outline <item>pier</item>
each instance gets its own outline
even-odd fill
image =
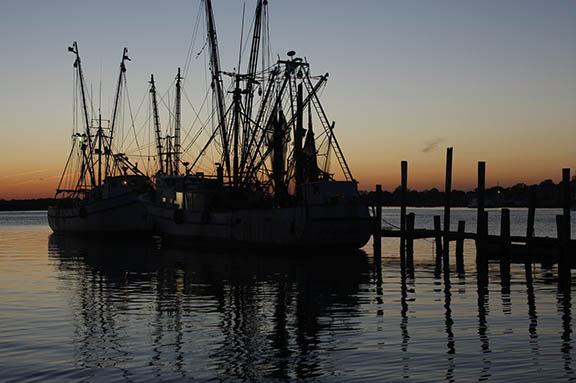
[[[477,223],[475,232],[467,228],[466,221],[460,220],[456,230],[450,230],[451,212],[452,169],[453,148],[446,148],[446,173],[444,193],[443,217],[437,215],[433,217],[433,229],[415,227],[415,213],[407,213],[408,169],[407,161],[401,161],[400,210],[400,225],[396,227],[382,227],[382,185],[376,185],[376,192],[371,207],[375,221],[373,239],[375,257],[381,254],[381,238],[400,238],[400,254],[402,261],[407,263],[408,269],[413,258],[414,241],[421,239],[433,240],[435,250],[436,274],[443,273],[445,278],[450,274],[450,242],[455,242],[455,259],[456,271],[459,276],[464,276],[464,240],[474,240],[476,247],[476,262],[479,274],[487,270],[488,261],[498,261],[503,274],[510,269],[510,263],[524,263],[528,272],[533,262],[539,262],[546,265],[557,264],[559,288],[570,289],[571,269],[576,267],[576,240],[571,238],[570,216],[571,210],[570,169],[562,168],[561,197],[562,214],[556,216],[557,237],[538,237],[534,235],[534,225],[537,200],[534,188],[530,188],[528,203],[528,214],[525,235],[511,235],[510,224],[510,209],[504,207],[500,211],[500,234],[489,234],[488,221],[488,213],[486,209],[486,162],[478,161],[477,205]]]

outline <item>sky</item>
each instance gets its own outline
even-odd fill
[[[321,97],[330,120],[336,121],[336,134],[353,173],[363,190],[373,190],[376,183],[391,191],[400,183],[400,162],[405,159],[409,165],[408,187],[414,189],[443,188],[446,147],[454,147],[453,188],[468,190],[475,188],[477,161],[487,161],[487,186],[538,183],[545,179],[560,180],[562,167],[576,168],[576,0],[269,0],[270,36],[272,52],[283,57],[290,49],[308,60],[315,74],[329,73],[329,81]],[[100,1],[74,0],[2,0],[0,18],[0,199],[52,197],[69,152],[72,127],[73,57],[66,49],[74,41],[78,42],[86,77],[93,94],[102,94],[102,109],[109,112],[123,47],[130,49],[127,77],[132,108],[137,111],[152,72],[163,90],[171,84],[178,66],[184,67],[201,6],[200,0],[169,0],[162,2],[147,0]],[[251,22],[256,0],[213,0],[223,70],[231,70],[236,66],[244,3],[246,8],[246,25]],[[205,59],[194,59],[184,84],[193,104],[200,101],[207,83]],[[193,53],[201,51],[204,36],[196,38]]]

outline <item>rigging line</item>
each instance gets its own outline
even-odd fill
[[[203,156],[206,149],[208,149],[211,143],[218,134],[219,130],[219,124],[213,131],[212,135],[198,155],[191,166],[190,167],[191,170],[197,162],[198,162],[199,158]],[[231,104],[229,108],[225,113],[225,115],[229,115],[228,114],[232,108]]]
[[[135,140],[139,153],[140,151],[140,147],[135,127],[134,118],[132,111],[130,99],[128,91],[128,88],[126,84],[126,79],[124,79],[125,85],[125,92],[126,96],[125,99],[127,100],[131,121],[131,126],[134,133]]]
[[[202,127],[192,139],[190,144],[188,146],[185,152],[187,153],[188,150],[193,146],[195,146],[197,141],[202,133],[204,132],[205,128],[206,125]]]
[[[56,193],[57,194],[65,177],[68,166],[69,166],[70,160],[72,157],[74,153],[75,145],[72,146],[72,147],[65,166],[63,171],[57,188]]]
[[[252,22],[250,27],[246,35],[246,39],[242,43],[242,35],[241,37],[240,54],[241,56],[244,51],[245,53],[249,40],[250,42],[252,38],[250,37],[254,28],[256,20],[256,14],[255,14],[252,20]],[[240,64],[240,59],[239,62],[237,73],[241,73]],[[242,28],[242,31],[244,28],[244,16],[243,14]],[[244,7],[243,12],[244,14],[245,9],[245,5],[246,3],[244,1]]]
[[[175,80],[173,80],[167,89],[159,100],[161,104],[165,106],[168,111],[169,115],[169,120],[168,125],[166,128],[167,130],[170,125],[171,118],[175,118],[174,113],[171,106],[169,105],[170,101],[170,91],[175,82]],[[168,105],[165,100],[167,97],[168,101]]]
[[[192,123],[191,127],[193,127],[196,121],[201,119],[199,113],[201,112],[205,105],[207,100],[210,93],[210,91],[207,91],[205,95],[202,103],[199,110],[198,111],[194,108],[193,104],[188,96],[186,91],[183,88],[183,93],[185,97],[196,116],[193,122]],[[183,138],[186,139],[186,138],[187,137]]]
[[[192,107],[194,111],[196,113],[196,117],[193,121],[183,140],[183,142],[187,140],[191,132],[197,121],[201,121],[200,117],[196,110]],[[214,113],[214,109],[211,114],[208,117],[207,121],[201,123],[201,127],[199,131],[203,130],[208,124]],[[203,109],[211,92],[207,92],[204,99],[203,103],[202,103],[200,111]],[[184,152],[188,151],[188,150],[198,137],[198,134],[197,134],[190,145],[188,145]],[[185,96],[185,98],[189,103],[192,106],[192,104],[186,92],[183,92]]]
[[[240,38],[238,64],[236,72],[239,73],[241,72],[241,63],[243,48],[243,38],[244,28],[245,12],[246,4],[244,1],[243,5],[243,9],[242,20]]]
[[[195,23],[194,27],[185,62],[183,74],[184,78],[182,83],[183,85],[186,77],[187,77],[189,69],[191,62],[192,54],[196,41],[201,15],[203,14],[202,9],[202,4],[203,3],[199,2],[199,6]],[[202,52],[207,43],[207,38],[205,44],[201,50]],[[199,54],[195,57],[198,58]]]
[[[148,95],[149,91],[147,90],[146,90],[136,112],[134,116],[134,121],[139,115],[144,102],[148,99]],[[135,135],[136,136],[138,136],[144,127],[144,126],[148,121],[149,120],[145,120],[143,124]],[[133,144],[134,140],[133,140],[128,143],[127,147],[129,147]],[[150,113],[148,119],[151,119]]]

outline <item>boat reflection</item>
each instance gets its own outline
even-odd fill
[[[361,329],[354,319],[360,315],[359,288],[370,279],[367,255],[361,251],[344,254],[313,254],[281,255],[257,253],[230,253],[161,248],[151,241],[121,240],[101,241],[51,235],[49,243],[50,254],[61,272],[60,277],[72,291],[76,331],[77,363],[84,367],[121,367],[138,358],[148,358],[148,363],[158,379],[166,377],[167,369],[175,377],[190,378],[190,371],[197,373],[199,362],[207,365],[207,374],[225,379],[230,377],[248,380],[269,378],[278,380],[309,379],[321,375],[320,348],[329,348],[338,343],[338,335],[360,333]]]

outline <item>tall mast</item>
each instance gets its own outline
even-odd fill
[[[106,175],[109,171],[109,164],[108,160],[110,155],[111,155],[112,145],[117,118],[119,102],[120,98],[121,98],[122,86],[126,70],[125,62],[126,60],[131,61],[128,56],[128,52],[127,48],[124,48],[120,65],[120,70],[117,85],[115,97],[112,117],[110,129],[110,134],[108,142],[108,146],[105,150],[106,158]]]
[[[163,157],[162,148],[160,125],[158,110],[156,95],[156,90],[155,86],[154,77],[152,73],[150,82],[151,86],[150,91],[152,98],[153,115],[157,144],[157,151],[160,169],[159,168],[160,174],[164,174],[162,155]]]
[[[240,84],[241,75],[236,75],[235,80],[236,84],[233,93],[233,132],[232,130],[233,138],[233,182],[234,186],[239,186],[240,175],[239,162],[239,146],[240,124],[241,93]]]
[[[250,55],[247,74],[246,73],[245,105],[244,128],[244,143],[242,157],[244,158],[250,148],[248,146],[249,140],[245,138],[251,135],[250,130],[252,114],[253,98],[254,97],[253,90],[253,86],[255,82],[256,72],[258,61],[259,50],[261,37],[261,23],[263,11],[263,7],[267,5],[267,1],[259,0],[258,1],[256,8],[254,28]]]
[[[97,137],[98,143],[98,147],[97,151],[98,157],[98,186],[102,186],[102,147],[103,133],[102,126],[101,111],[99,107],[98,124]]]
[[[303,122],[303,89],[302,84],[298,84],[297,91],[296,124],[294,132],[294,149],[295,171],[296,195],[298,200],[301,196],[301,186],[303,182],[303,166],[302,145],[304,133]]]
[[[176,79],[176,91],[175,110],[176,108],[175,117],[175,126],[174,149],[174,164],[173,169],[175,175],[179,174],[179,170],[181,149],[180,139],[181,133],[181,78],[180,68],[179,67]]]
[[[227,133],[227,129],[225,121],[225,113],[226,109],[223,92],[223,87],[220,66],[217,37],[214,23],[214,19],[211,0],[204,0],[206,14],[209,44],[210,48],[210,64],[212,76],[212,87],[216,95],[218,119],[222,144],[224,162],[228,175],[231,175],[230,157]]]
[[[74,66],[77,70],[80,83],[82,106],[85,123],[85,133],[87,141],[87,145],[82,145],[82,149],[84,157],[90,177],[91,185],[95,187],[96,183],[94,172],[92,157],[92,143],[90,131],[90,121],[88,114],[88,108],[86,99],[84,78],[77,43],[75,40],[73,46],[68,48],[68,50],[76,55],[76,59],[74,63]],[[89,149],[90,153],[86,153],[86,149]],[[79,177],[83,177],[82,173]]]

